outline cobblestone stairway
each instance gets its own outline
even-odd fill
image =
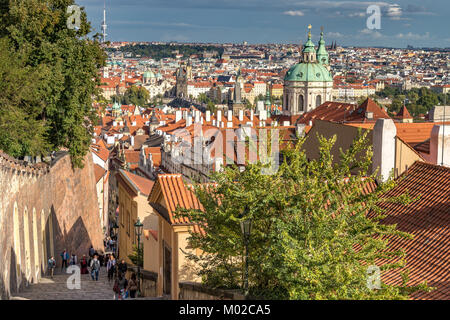
[[[69,290],[67,284],[67,280],[70,274],[62,273],[58,268],[55,272],[53,279],[47,276],[41,278],[40,282],[36,284],[31,284],[19,293],[11,298],[13,300],[114,300],[113,283],[108,283],[106,268],[102,267],[99,273],[99,281],[94,281],[91,279],[90,274],[81,275],[81,289],[77,289]],[[154,300],[165,299],[163,298],[159,298],[143,297],[136,300]]]

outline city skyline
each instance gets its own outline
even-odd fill
[[[442,0],[434,1],[425,0],[421,1],[320,1],[312,2],[287,0],[275,3],[263,0],[259,1],[250,0],[242,1],[230,0],[220,4],[203,0],[180,1],[175,0],[168,3],[158,0],[143,1],[139,0],[128,1],[124,4],[116,0],[106,0],[107,9],[108,41],[139,41],[148,42],[155,41],[170,42],[241,43],[246,40],[249,44],[282,43],[297,43],[303,41],[307,26],[312,23],[312,35],[314,41],[318,40],[321,25],[323,26],[327,43],[334,41],[343,46],[370,47],[405,47],[409,45],[416,47],[450,47],[450,37],[443,25],[448,24],[446,18],[450,12],[450,4]],[[104,0],[78,0],[77,4],[85,7],[94,32],[101,32]],[[366,12],[367,8],[374,4],[381,8],[381,29],[368,30],[366,23],[369,16]]]

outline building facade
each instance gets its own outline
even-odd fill
[[[312,110],[326,101],[332,101],[333,78],[329,70],[329,61],[328,54],[326,50],[322,32],[317,51],[311,39],[311,26],[309,26],[308,39],[302,51],[302,55],[301,62],[291,67],[287,72],[284,79],[283,110],[285,114],[290,115],[302,114]]]

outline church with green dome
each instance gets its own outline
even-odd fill
[[[283,107],[283,114],[292,115],[301,114],[312,110],[326,101],[331,101],[332,97],[333,79],[330,69],[329,62],[329,56],[326,48],[322,30],[319,43],[316,49],[311,39],[311,26],[308,26],[308,39],[302,51],[301,61],[290,68],[287,72],[284,78]]]

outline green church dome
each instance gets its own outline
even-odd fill
[[[329,71],[322,64],[318,63],[300,63],[291,67],[287,72],[284,78],[285,81],[313,82],[332,82],[333,80],[331,75]]]
[[[155,78],[155,74],[151,71],[145,71],[143,77],[146,78]]]
[[[120,110],[121,109],[121,105],[119,103],[115,102],[112,107],[113,110]]]

